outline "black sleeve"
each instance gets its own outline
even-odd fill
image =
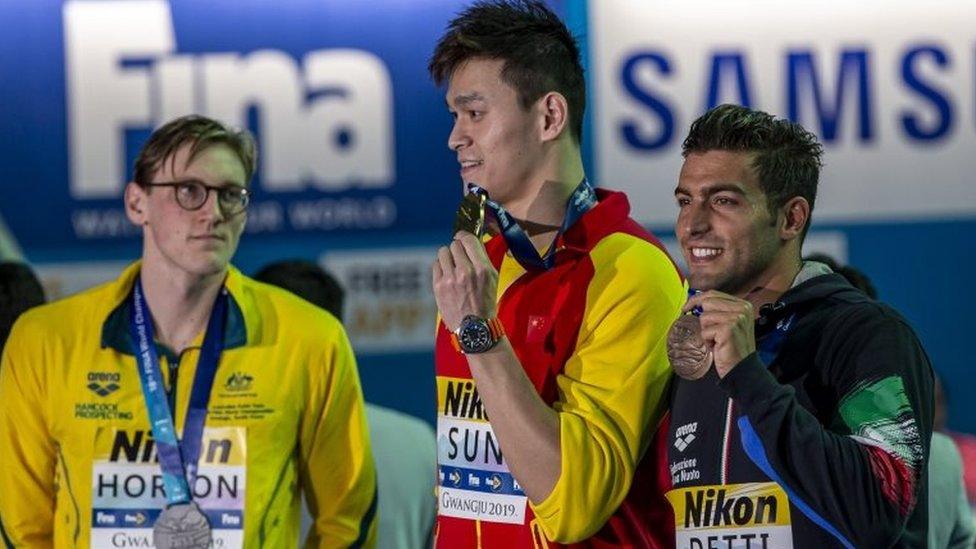
[[[826,523],[856,547],[888,547],[902,535],[916,502],[927,507],[926,466],[932,426],[933,384],[930,363],[911,329],[895,313],[888,313],[877,304],[870,304],[836,322],[811,347],[810,352],[816,352],[816,365],[829,377],[832,392],[839,396],[838,412],[830,425],[824,425],[797,401],[793,387],[779,383],[755,353],[743,360],[719,383],[732,397],[748,424],[740,423],[744,446],[753,462],[802,500]],[[927,513],[919,513],[923,518],[914,520],[927,521]],[[926,526],[923,522],[920,533],[924,537]]]

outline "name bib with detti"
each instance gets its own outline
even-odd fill
[[[100,429],[96,437],[92,479],[91,547],[153,547],[153,529],[156,519],[167,504],[163,480],[151,431],[119,429],[108,427]],[[193,499],[207,517],[212,529],[213,547],[230,549],[243,547],[244,510],[246,478],[246,429],[242,427],[204,428],[198,471],[191,488]]]
[[[681,549],[711,549],[715,548],[744,549],[792,549],[793,545],[789,503],[787,495],[778,484],[766,482],[694,487],[674,489],[667,493],[667,497],[674,511],[676,524],[676,548]]]
[[[441,377],[437,379],[438,389],[438,513],[443,516],[510,524],[524,524],[528,499],[510,472],[472,379]]]

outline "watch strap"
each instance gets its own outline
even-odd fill
[[[492,347],[505,336],[504,326],[496,316],[487,320],[486,323],[489,329],[493,343]],[[461,346],[459,338],[459,334],[461,327],[459,326],[458,330],[450,332],[451,342],[456,351],[463,354],[464,352]]]

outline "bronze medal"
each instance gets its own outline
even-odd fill
[[[697,380],[704,376],[712,365],[712,354],[702,338],[699,318],[691,314],[685,314],[678,318],[672,325],[667,335],[668,357],[672,368],[677,375],[688,380]]]

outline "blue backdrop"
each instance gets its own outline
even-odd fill
[[[287,61],[273,66],[294,71],[300,114],[327,104],[340,123],[318,128],[303,126],[283,139],[299,150],[312,140],[331,155],[355,154],[389,163],[385,176],[357,168],[333,178],[313,170],[290,178],[287,173],[259,172],[254,183],[256,205],[268,205],[244,240],[234,262],[247,273],[275,259],[298,256],[317,260],[326,251],[438,245],[447,240],[458,195],[457,163],[445,144],[451,123],[441,91],[435,88],[425,73],[428,56],[450,17],[466,2],[441,0],[384,0],[352,2],[318,0],[256,1],[137,0],[126,4],[146,7],[146,24],[172,36],[173,48],[138,46],[139,37],[123,36],[124,24],[104,26],[83,49],[65,39],[67,30],[86,32],[85,19],[103,15],[110,23],[112,3],[93,2],[73,13],[74,4],[51,0],[9,0],[0,4],[0,134],[6,138],[0,153],[0,214],[32,263],[39,264],[136,259],[140,250],[140,236],[121,219],[121,189],[130,174],[133,155],[164,112],[173,112],[166,96],[167,78],[184,66],[193,90],[185,104],[219,112],[222,106],[206,100],[213,66],[244,66],[263,52]],[[950,422],[953,427],[976,432],[976,409],[967,403],[974,380],[966,343],[973,324],[967,313],[976,307],[976,293],[966,276],[976,268],[970,236],[976,229],[974,217],[915,221],[855,220],[843,223],[815,223],[813,232],[836,231],[846,236],[847,260],[870,275],[884,299],[898,307],[915,327],[953,397]],[[368,399],[432,420],[434,408],[432,353],[428,351],[390,354],[360,354],[361,374]],[[361,91],[376,75],[340,74],[336,85],[316,86],[306,60],[312,53],[340,51],[365,52],[373,56],[388,79],[389,103]],[[123,169],[106,181],[83,184],[80,169],[72,167],[72,150],[117,150]],[[240,82],[258,98],[243,105],[238,117],[259,135],[264,150],[275,120],[261,97],[275,82],[248,82],[243,68]],[[586,3],[579,0],[551,3],[565,16],[590,51]],[[392,128],[391,146],[385,150],[362,120],[375,118],[376,111],[388,114],[379,126]],[[108,142],[76,122],[119,115]],[[118,109],[146,103],[145,114],[126,119],[113,110],[115,102],[99,103],[100,94],[122,94]],[[587,119],[584,155],[590,174],[595,174],[593,120]],[[121,91],[130,76],[141,79],[130,96]],[[650,227],[662,237],[673,236],[667,224]],[[319,213],[316,222],[301,221],[304,209]],[[70,82],[92,87],[87,100]],[[102,50],[116,52],[114,57],[97,57]],[[590,97],[600,93],[591,80]],[[79,145],[78,138],[99,141]]]

